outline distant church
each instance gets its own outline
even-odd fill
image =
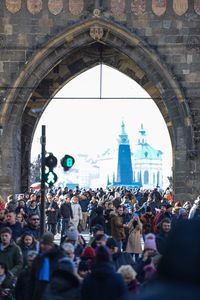
[[[114,186],[127,186],[131,187],[136,186],[144,188],[149,188],[162,187],[162,155],[162,151],[157,150],[152,147],[147,143],[146,132],[144,129],[143,124],[141,124],[141,129],[139,130],[139,134],[138,141],[135,150],[132,155],[128,137],[128,136],[125,130],[125,125],[122,121],[121,130],[121,134],[119,135],[118,146],[118,151],[117,174],[117,179],[115,182],[115,176],[113,176],[113,182],[107,184]]]

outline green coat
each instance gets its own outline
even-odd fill
[[[10,245],[2,250],[2,248],[1,250],[2,244],[0,244],[0,262],[4,262],[7,266],[8,270],[10,271],[13,276],[17,276],[22,268],[23,266],[23,258],[21,250],[15,243],[14,241],[10,243]]]

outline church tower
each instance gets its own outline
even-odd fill
[[[119,144],[118,151],[118,158],[117,177],[117,183],[121,185],[132,185],[133,183],[133,174],[131,157],[131,153],[128,136],[125,131],[125,126],[124,122],[122,122],[121,129],[121,133],[119,136],[119,141],[118,139]]]

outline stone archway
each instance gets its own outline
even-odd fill
[[[185,184],[192,162],[195,146],[193,140],[193,129],[191,125],[191,118],[188,107],[178,83],[167,67],[159,58],[155,51],[135,35],[113,23],[95,17],[91,20],[75,26],[66,32],[56,37],[35,54],[31,60],[26,65],[15,82],[14,87],[7,96],[7,100],[4,106],[1,120],[4,130],[2,138],[2,142],[8,150],[2,157],[2,176],[0,183],[5,194],[27,188],[28,184],[28,175],[32,138],[39,119],[46,106],[59,89],[76,76],[101,62],[122,72],[139,83],[149,94],[157,105],[167,125],[172,142],[173,154],[173,170],[175,191],[178,197],[191,198],[195,192],[189,181]],[[189,156],[192,160],[185,160]],[[3,185],[7,181],[7,186]]]

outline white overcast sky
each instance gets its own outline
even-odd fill
[[[59,159],[66,154],[74,156],[78,153],[86,153],[94,157],[97,154],[102,153],[108,148],[116,148],[118,145],[117,141],[121,128],[122,119],[125,124],[126,131],[128,135],[132,152],[134,152],[134,147],[137,142],[138,132],[142,122],[148,137],[148,143],[152,146],[163,151],[164,169],[164,176],[170,175],[172,163],[172,153],[170,137],[164,120],[159,110],[153,100],[139,98],[151,98],[144,89],[134,81],[125,75],[109,67],[103,65],[102,70],[102,97],[124,97],[135,97],[136,99],[127,100],[109,99],[85,99],[53,99],[47,107],[41,118],[36,130],[32,147],[32,159],[40,153],[41,147],[39,140],[41,133],[41,126],[46,125],[47,144],[46,150],[55,154]],[[84,97],[86,98],[99,97],[100,93],[100,65],[81,74],[67,84],[59,91],[55,97],[68,98]]]

